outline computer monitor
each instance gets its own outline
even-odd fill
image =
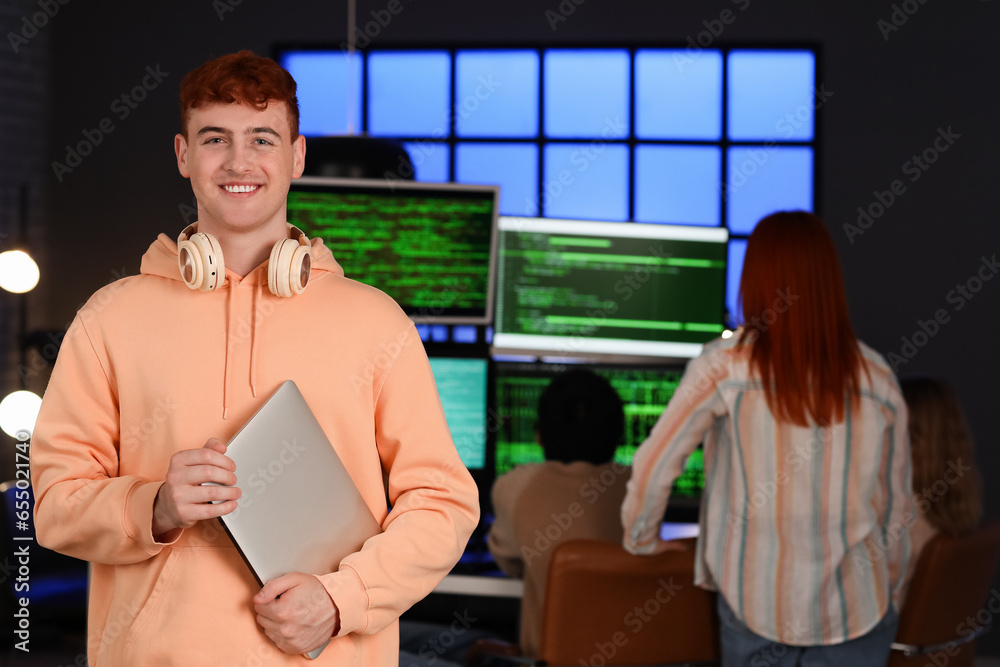
[[[485,358],[446,356],[430,356],[429,361],[451,435],[462,461],[470,471],[487,469],[487,458],[489,371],[489,360]]]
[[[535,437],[538,404],[541,394],[553,378],[571,368],[585,368],[607,379],[622,399],[625,416],[625,430],[623,442],[616,450],[615,461],[624,465],[631,465],[634,452],[646,438],[676,390],[683,373],[682,366],[663,366],[659,367],[624,365],[530,363],[495,361],[494,365],[495,407],[498,425],[494,449],[496,475],[500,476],[517,465],[543,461],[544,454]],[[684,471],[673,485],[669,511],[673,512],[673,520],[694,521],[704,483],[703,450],[699,447],[688,458]]]
[[[498,224],[497,292],[494,354],[523,354],[544,357],[587,357],[608,360],[688,359],[698,355],[704,343],[720,335],[724,329],[727,244],[728,233],[724,228],[632,223],[508,217],[500,216]]]
[[[292,181],[287,203],[287,219],[311,237],[319,237],[331,250],[348,277],[376,287],[390,295],[415,322],[487,324],[492,318],[494,270],[492,247],[496,231],[498,187],[446,183],[424,183],[386,179],[360,179],[305,177]]]

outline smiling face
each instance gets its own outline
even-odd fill
[[[233,233],[252,232],[265,235],[280,229],[283,235],[286,218],[286,200],[291,180],[300,177],[304,168],[305,140],[303,136],[292,139],[286,102],[271,101],[263,111],[246,104],[215,104],[190,109],[184,134],[175,136],[175,151],[181,176],[189,178],[198,203],[199,231],[225,236]]]

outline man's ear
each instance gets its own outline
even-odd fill
[[[187,158],[188,144],[183,134],[177,134],[175,137],[174,147],[179,171],[182,176],[189,179],[190,173],[187,164]]]
[[[300,134],[292,143],[293,152],[293,168],[292,177],[297,179],[302,176],[305,165],[306,144],[304,135]]]

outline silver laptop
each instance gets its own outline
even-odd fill
[[[220,520],[260,585],[291,572],[322,574],[337,571],[342,559],[359,550],[367,539],[382,530],[295,383],[290,380],[283,383],[228,444],[227,454],[237,465],[236,473],[242,494],[237,509]],[[322,651],[321,647],[308,654],[313,659]]]

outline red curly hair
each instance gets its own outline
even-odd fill
[[[819,216],[802,211],[774,213],[760,220],[748,241],[740,287],[740,297],[746,324],[739,341],[751,345],[751,366],[760,377],[767,402],[776,419],[805,427],[810,416],[816,424],[825,426],[842,420],[847,402],[856,405],[863,366],[862,355],[850,321],[840,265],[832,238]]]
[[[259,56],[248,50],[244,50],[237,53],[225,55],[209,61],[187,74],[181,82],[180,97],[182,132],[186,138],[187,124],[191,110],[205,105],[243,103],[255,105],[259,110],[265,110],[270,102],[284,102],[287,106],[292,140],[299,136],[299,109],[296,93],[297,85],[292,76],[272,59]]]

